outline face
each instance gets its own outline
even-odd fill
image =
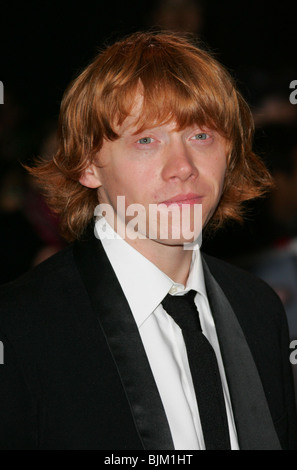
[[[202,225],[205,226],[214,212],[221,196],[226,168],[226,142],[216,131],[194,125],[179,131],[174,122],[147,129],[135,134],[136,128],[135,124],[138,113],[136,105],[133,115],[129,116],[117,130],[119,138],[112,142],[106,140],[97,156],[97,164],[92,164],[81,183],[91,187],[99,187],[98,192],[100,204],[107,204],[113,208],[119,220],[127,228],[135,218],[134,209],[138,210],[137,229],[145,236],[159,243],[172,244],[181,244],[190,240],[185,238],[182,229],[178,239],[172,236],[170,225],[174,224],[174,212],[168,212],[168,207],[174,202],[175,211],[179,213],[183,210],[189,219],[189,224],[193,230],[193,220],[198,203],[202,208]],[[157,230],[153,236],[149,232],[149,212],[152,207],[157,209]],[[162,222],[162,210],[169,213],[169,237],[163,239],[162,230],[160,226]],[[117,196],[125,196],[123,204],[118,204]],[[129,214],[129,209],[132,205],[132,210]]]

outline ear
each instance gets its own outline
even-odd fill
[[[87,187],[90,188],[99,188],[102,184],[98,173],[98,169],[94,164],[90,164],[85,170],[79,179],[79,181],[82,185]]]

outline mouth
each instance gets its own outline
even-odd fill
[[[167,200],[161,202],[158,204],[164,204],[168,206],[172,205],[173,204],[180,206],[187,204],[189,205],[200,204],[202,203],[203,196],[197,194],[191,193],[187,193],[189,194],[179,194]]]

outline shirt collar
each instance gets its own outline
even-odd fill
[[[188,280],[185,288],[182,284],[176,283],[151,262],[118,235],[110,226],[103,217],[96,219],[95,228],[95,234],[101,241],[104,249],[115,272],[135,319],[138,329],[144,322],[154,311],[162,301],[169,291],[172,295],[182,295],[192,289],[196,291],[202,295],[206,296],[206,291],[200,251],[199,248],[194,250]]]

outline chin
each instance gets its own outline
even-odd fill
[[[190,239],[181,238],[179,239],[170,238],[166,239],[155,239],[155,241],[163,245],[175,247],[179,246],[180,247],[190,246],[194,244],[198,244],[200,245],[199,241],[200,237],[196,237],[196,238],[193,237]]]

